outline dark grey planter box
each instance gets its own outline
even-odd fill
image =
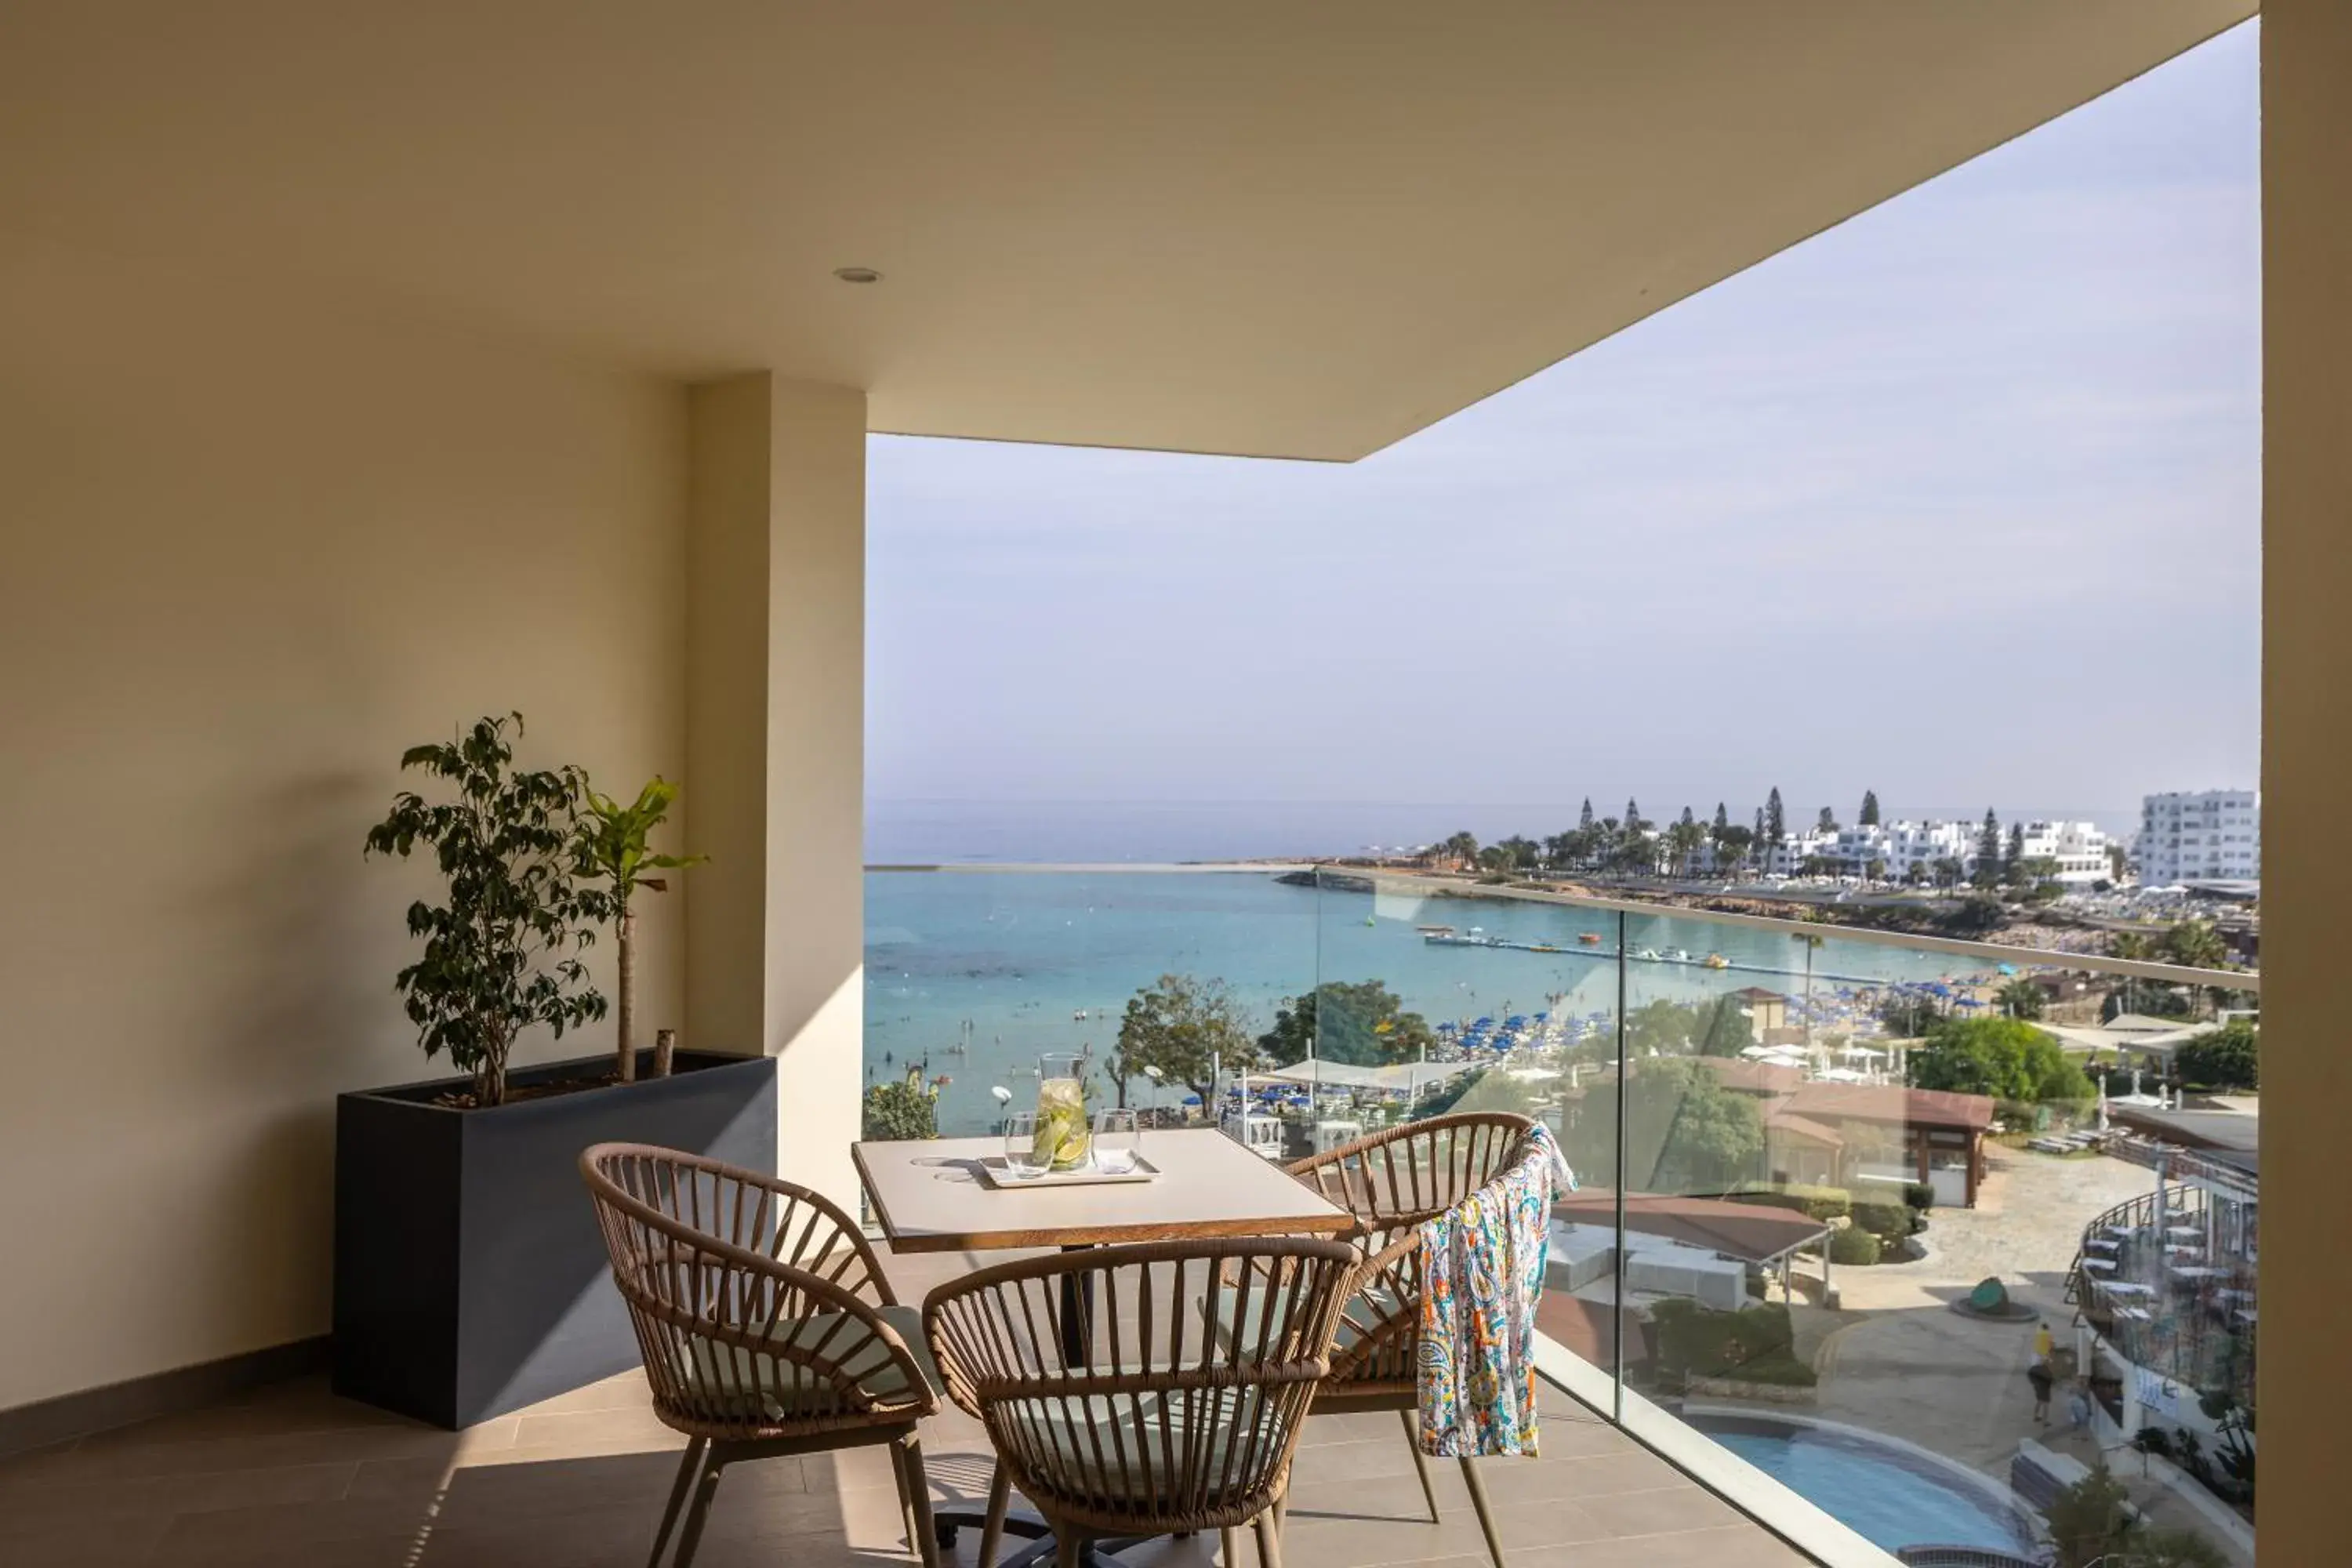
[[[435,1096],[468,1080],[454,1078],[338,1097],[332,1381],[336,1393],[453,1429],[482,1421],[638,1365],[638,1348],[616,1290],[576,1160],[585,1147],[607,1140],[651,1143],[706,1155],[763,1172],[776,1169],[777,1095],[774,1059],[679,1051],[672,1076],[509,1103],[488,1111],[432,1105]],[[522,1085],[595,1068],[606,1057],[516,1069],[509,1082]],[[640,1054],[639,1074],[650,1072],[649,1050]]]

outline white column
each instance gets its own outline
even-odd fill
[[[846,1149],[856,1134],[862,1073],[862,831],[865,395],[856,389],[792,382],[758,373],[691,388],[686,795],[695,847],[713,858],[686,879],[688,1042],[702,1048],[772,1054],[780,1064],[779,1172],[849,1203],[856,1184]]]
[[[2352,1347],[2343,1331],[2343,1303],[2352,1296],[2342,1111],[2352,1100],[2352,1056],[2339,1047],[2344,973],[2352,952],[2352,902],[2322,846],[2341,825],[2345,783],[2352,768],[2352,7],[2340,0],[2268,0],[2262,21],[2263,275],[2263,1001],[2262,1189],[2273,1246],[2260,1270],[2262,1552],[2273,1563],[2337,1561],[2344,1542],[2343,1413],[2352,1395]]]

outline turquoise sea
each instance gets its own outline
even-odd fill
[[[1224,980],[1263,1029],[1285,998],[1308,992],[1320,977],[1339,981],[1381,980],[1431,1021],[1555,1010],[1613,1014],[1620,1005],[1615,914],[1522,901],[1380,896],[1283,884],[1264,871],[964,872],[875,871],[866,874],[866,1062],[869,1082],[919,1064],[951,1079],[940,1101],[943,1132],[980,1132],[995,1116],[991,1086],[1004,1084],[1023,1101],[1034,1090],[1018,1082],[1043,1051],[1112,1048],[1126,1000],[1166,972]],[[1628,963],[1626,1004],[1689,999],[1757,984],[1796,994],[1804,989],[1806,949],[1784,936],[1657,914],[1627,917],[1627,951],[1656,950],[1661,961]],[[1811,955],[1816,996],[1858,982],[1950,978],[1966,969],[1930,956],[1829,937]],[[1418,926],[1478,927],[1498,940],[1558,945],[1559,952],[1430,945]],[[1678,949],[1697,960],[1717,951],[1736,967],[1721,971],[1671,960]],[[1597,949],[1577,941],[1587,931],[1603,938]]]

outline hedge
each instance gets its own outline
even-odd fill
[[[1914,1182],[1905,1184],[1903,1189],[1903,1201],[1908,1206],[1924,1214],[1934,1206],[1935,1195],[1931,1184]]]
[[[1904,1203],[1856,1202],[1851,1206],[1853,1227],[1871,1233],[1884,1241],[1892,1241],[1910,1235],[1919,1227],[1913,1209]]]
[[[1793,1184],[1745,1187],[1727,1195],[1732,1202],[1785,1208],[1824,1221],[1846,1217],[1854,1207],[1850,1193],[1843,1188]]]
[[[1811,1369],[1793,1360],[1793,1327],[1785,1303],[1765,1303],[1733,1311],[1712,1309],[1686,1298],[1669,1298],[1653,1307],[1660,1376],[1679,1382],[1692,1376],[1737,1378],[1810,1386],[1814,1381]]]
[[[1879,1262],[1883,1249],[1881,1238],[1872,1232],[1857,1226],[1833,1231],[1831,1237],[1830,1258],[1832,1263],[1852,1266],[1871,1266]]]

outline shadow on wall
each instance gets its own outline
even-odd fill
[[[386,936],[400,941],[399,907],[366,886],[357,825],[368,821],[377,781],[353,769],[220,792],[200,816],[215,826],[228,866],[172,922],[205,950],[227,984],[213,991],[220,1008],[211,1019],[191,1018],[185,1068],[205,1080],[205,1117],[219,1163],[209,1162],[211,1196],[190,1195],[182,1222],[199,1234],[203,1273],[177,1283],[209,1309],[208,1321],[251,1321],[257,1300],[287,1324],[281,1338],[318,1333],[329,1320],[334,1094],[357,1074],[393,1063],[408,1030],[390,999]]]

